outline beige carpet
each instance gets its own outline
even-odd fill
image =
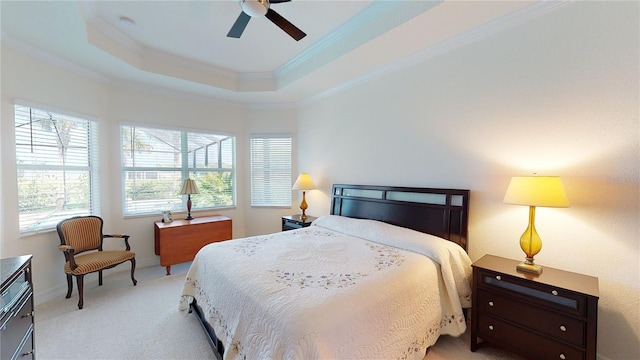
[[[35,327],[36,356],[39,360],[54,359],[213,359],[213,353],[195,316],[178,310],[179,295],[189,263],[172,267],[172,276],[166,276],[164,267],[141,268],[136,271],[138,286],[133,287],[126,271],[105,276],[103,287],[97,287],[96,275],[89,275],[88,283],[85,287],[84,310],[77,310],[77,291],[74,286],[73,298],[54,300],[36,307]],[[429,351],[423,360],[460,359],[493,359],[516,360],[522,359],[495,348],[484,348],[475,353],[469,351],[469,336],[466,334],[458,338],[443,336]]]

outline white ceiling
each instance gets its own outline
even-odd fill
[[[497,1],[443,1],[296,0],[271,5],[273,9],[308,35],[298,43],[266,18],[252,18],[240,39],[225,37],[241,11],[238,0],[194,1],[14,1],[1,0],[0,4],[2,44],[63,67],[116,85],[220,99],[256,106],[298,104],[325,96],[363,80],[450,50],[557,7],[556,2]],[[134,20],[135,26],[128,26],[119,19],[124,16]]]

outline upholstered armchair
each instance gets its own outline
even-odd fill
[[[79,296],[78,308],[83,309],[83,282],[85,274],[99,272],[99,286],[103,284],[102,271],[116,266],[127,261],[131,261],[131,279],[135,287],[138,281],[134,278],[135,268],[135,253],[130,251],[130,246],[128,242],[129,235],[115,234],[111,235],[103,234],[103,220],[96,216],[80,216],[61,221],[57,226],[57,230],[60,240],[59,250],[63,252],[66,261],[64,268],[67,279],[68,290],[66,298],[70,298],[72,293],[72,276],[76,277]],[[123,238],[127,250],[103,251],[103,238]]]

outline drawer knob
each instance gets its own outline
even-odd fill
[[[566,358],[565,354],[563,353],[562,352],[559,356],[560,359],[565,360]]]
[[[498,276],[497,274],[496,279],[500,281],[501,280],[501,276],[499,274]]]
[[[558,291],[554,290],[551,292],[551,293],[556,296],[558,295]]]
[[[567,330],[566,326],[562,325],[561,324],[560,329],[561,331],[566,332]]]
[[[21,318],[30,317],[30,316],[34,316],[34,311],[30,311],[32,312],[29,312],[21,316]]]
[[[488,304],[491,308],[492,307],[494,306],[494,302],[493,301],[489,301]]]
[[[492,325],[490,325],[488,326],[489,330],[494,330],[494,326]]]

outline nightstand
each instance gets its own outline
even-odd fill
[[[597,324],[599,290],[597,278],[552,268],[546,266],[540,276],[516,271],[518,261],[490,255],[486,255],[473,264],[473,284],[471,338],[471,351],[476,351],[480,345],[487,343],[497,345],[531,359],[579,359],[596,360]],[[479,343],[478,338],[482,338],[485,342]]]
[[[282,218],[282,231],[286,231],[291,230],[302,228],[310,226],[313,221],[318,218],[312,216],[308,216],[304,221],[301,218],[301,214],[296,215],[284,216]]]

